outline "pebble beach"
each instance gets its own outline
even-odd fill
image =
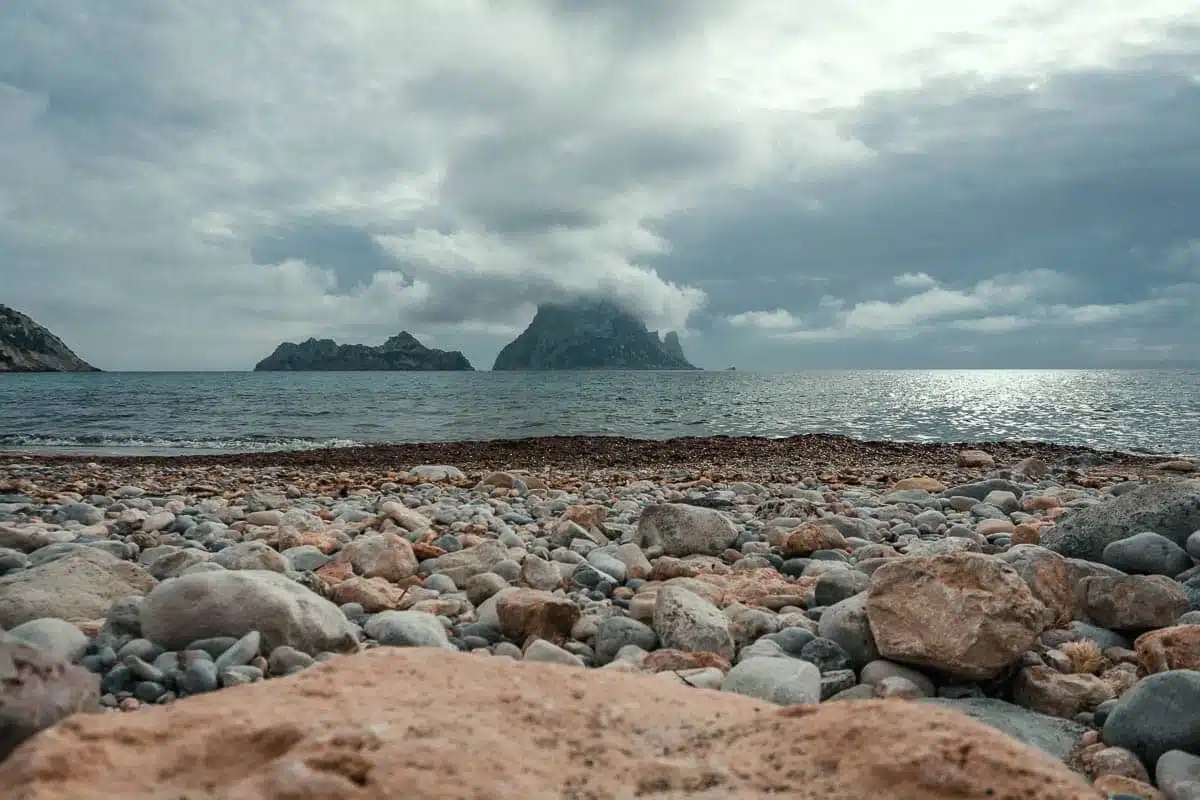
[[[964,767],[960,793],[937,794],[938,774],[914,768],[890,788],[872,789],[867,777],[841,795],[815,793],[819,781],[782,792],[731,766],[694,784],[673,776],[657,796],[1034,797],[1200,798],[1200,472],[1191,460],[1034,443],[913,444],[808,436],[782,440],[715,437],[666,441],[573,437],[170,458],[0,454],[0,671],[9,675],[0,716],[0,789],[13,797],[147,796],[121,768],[119,727],[186,719],[230,697],[286,699],[313,681],[368,674],[390,659],[420,658],[433,696],[447,672],[473,676],[477,660],[502,685],[526,664],[579,691],[617,675],[641,692],[704,703],[747,703],[802,726],[810,713],[827,715],[826,731],[866,724],[855,708],[887,725],[914,726],[913,748],[947,725],[968,725],[958,738],[985,737],[986,769]],[[376,797],[398,789],[384,780],[311,767],[268,770],[282,753],[245,767],[240,790],[194,797]],[[540,797],[634,797],[647,766],[605,776],[584,769]],[[56,752],[104,738],[89,725],[114,732],[108,770],[47,775]],[[453,772],[420,796],[508,796],[481,778]],[[171,791],[200,791],[203,777],[181,772]],[[702,757],[690,738],[675,754]],[[1003,761],[1011,745],[1025,772]]]

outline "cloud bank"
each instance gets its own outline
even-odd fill
[[[1187,0],[952,3],[902,0],[815,9],[765,0],[624,2],[431,0],[385,2],[113,0],[100,6],[31,0],[0,10],[0,299],[49,325],[89,360],[110,369],[245,369],[283,340],[317,335],[376,344],[404,327],[436,347],[462,348],[482,366],[529,321],[538,302],[601,294],[632,306],[656,329],[682,329],[691,359],[710,367],[1156,366],[1200,364],[1200,147],[1200,15]]]

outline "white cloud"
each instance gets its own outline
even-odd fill
[[[937,282],[925,272],[918,273],[905,273],[895,277],[893,281],[896,286],[907,289],[923,289],[935,286]]]
[[[770,311],[755,311],[745,312],[728,317],[728,323],[737,328],[754,328],[764,330],[788,330],[797,327],[801,322],[785,309],[775,309]]]

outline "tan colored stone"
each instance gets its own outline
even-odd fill
[[[1081,610],[1085,616],[1097,625],[1119,631],[1145,631],[1169,626],[1190,608],[1190,601],[1178,583],[1168,577],[1157,575],[1133,575],[1117,577],[1102,576],[1084,577],[1080,582]]]
[[[698,576],[696,580],[720,589],[720,595],[713,602],[721,608],[734,604],[768,608],[776,611],[786,606],[804,607],[806,595],[812,592],[817,582],[816,577],[807,577],[793,580],[786,577],[773,568],[759,568],[721,574],[706,574]]]
[[[1120,697],[1134,687],[1139,679],[1137,666],[1129,663],[1122,663],[1101,671],[1100,678],[1113,690],[1114,696]]]
[[[796,528],[773,535],[773,544],[777,544],[785,558],[808,556],[818,550],[835,550],[848,548],[845,538],[837,528],[827,523],[813,522],[804,524]]]
[[[383,578],[367,578],[356,576],[338,583],[331,588],[329,596],[332,601],[340,605],[347,603],[359,603],[367,613],[376,613],[381,611],[397,609],[402,592]]]
[[[995,466],[995,458],[988,453],[977,449],[970,449],[959,452],[956,457],[956,466],[966,468],[989,468]]]
[[[678,671],[693,669],[715,668],[727,673],[732,668],[729,660],[715,653],[707,652],[693,652],[674,649],[660,649],[647,654],[640,664],[641,668],[649,672]]]
[[[1059,554],[1037,545],[1017,545],[1012,547],[998,557],[1015,570],[1030,589],[1035,598],[1045,606],[1047,627],[1066,627],[1075,616],[1077,605],[1075,592],[1066,560]]]
[[[1148,632],[1138,637],[1134,644],[1137,656],[1138,665],[1143,675],[1178,669],[1200,670],[1200,625],[1181,625]]]
[[[1012,533],[1012,545],[1028,544],[1037,545],[1041,542],[1041,536],[1040,527],[1027,523],[1021,523],[1016,525]]]
[[[961,553],[945,556],[897,559],[878,568],[872,576],[867,602],[868,622],[880,655],[890,660],[935,668],[962,680],[978,680],[996,677],[1032,645],[1044,628],[1046,611],[1014,569],[995,558],[975,553]]]
[[[975,532],[984,536],[988,536],[998,534],[1010,534],[1014,532],[1015,526],[1011,521],[999,519],[983,519],[976,525]]]
[[[568,638],[572,628],[582,615],[577,605],[564,596],[532,589],[519,588],[508,592],[499,598],[496,607],[501,629],[505,636],[517,642],[523,642],[530,638],[540,638],[559,645]]]
[[[277,548],[281,551],[300,546],[311,546],[315,547],[324,554],[330,554],[336,551],[342,544],[337,537],[331,533],[323,531],[299,531],[293,528],[284,528],[279,531],[276,541]]]
[[[1061,498],[1050,495],[1037,495],[1033,496],[1025,495],[1021,501],[1022,507],[1026,512],[1039,511],[1047,511],[1064,507]]]
[[[1175,459],[1158,463],[1153,466],[1154,469],[1165,471],[1181,473],[1190,473],[1196,471],[1196,466],[1192,461],[1181,459]]]
[[[607,519],[607,509],[604,505],[593,504],[591,505],[580,505],[568,507],[563,514],[563,519],[573,522],[586,529],[599,529]]]
[[[378,577],[394,583],[416,574],[418,561],[408,540],[393,533],[363,534],[345,546],[338,559],[352,564],[355,573],[368,578]]]
[[[1079,761],[1085,773],[1092,779],[1105,775],[1119,775],[1147,783],[1151,782],[1146,768],[1134,753],[1122,747],[1111,747],[1101,744],[1086,748],[1080,754]]]
[[[1101,679],[1089,674],[1064,674],[1044,666],[1035,666],[1022,668],[1018,673],[1012,689],[1014,701],[1019,705],[1041,713],[1068,719],[1083,711],[1090,711],[1102,702],[1114,698],[1114,691]]]
[[[945,484],[940,481],[930,477],[924,476],[916,476],[902,479],[893,484],[888,490],[890,492],[913,490],[921,490],[932,493],[942,492],[947,488]]]
[[[1166,800],[1165,796],[1151,785],[1124,776],[1112,775],[1103,775],[1094,782],[1094,788],[1104,792],[1109,796],[1120,795],[1126,795],[1146,800]]]
[[[29,741],[0,766],[0,796],[44,800],[130,800],[219,794],[223,800],[310,799],[369,800],[382,797],[513,800],[536,797],[791,797],[797,800],[972,800],[1037,797],[1041,800],[1095,800],[1100,796],[1060,763],[956,712],[918,704],[884,700],[782,709],[743,696],[671,685],[654,676],[530,663],[509,664],[433,648],[379,648],[316,666],[292,676],[197,696],[132,714],[78,715]]]

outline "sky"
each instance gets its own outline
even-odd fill
[[[112,370],[246,370],[282,341],[319,337],[376,345],[403,328],[433,347],[462,350],[482,369],[532,319],[537,303],[589,296],[613,298],[639,313],[651,329],[677,330],[692,361],[716,369],[1200,366],[1200,10],[1193,0],[878,0],[820,4],[766,0],[354,0],[205,0],[23,0],[0,7],[0,301],[32,315],[95,365]]]

